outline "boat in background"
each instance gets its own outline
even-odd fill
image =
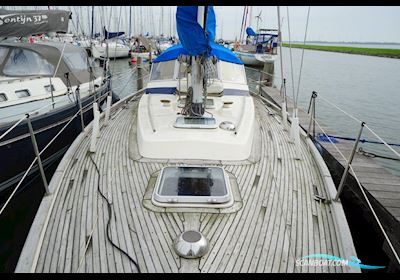
[[[234,47],[235,49],[234,53],[243,61],[245,65],[252,66],[262,66],[266,63],[273,63],[276,59],[277,55],[278,39],[277,29],[260,29],[257,34],[250,26],[246,30],[247,35],[246,44],[242,45],[237,43]]]
[[[125,32],[108,32],[105,27],[103,27],[104,35],[104,39],[99,42],[94,42],[91,46],[91,51],[93,58],[97,59],[116,58],[128,58],[130,55],[130,47],[125,40]]]
[[[93,118],[91,107],[92,102],[104,103],[106,97],[112,94],[110,87],[110,77],[105,71],[99,75],[94,73],[94,69],[89,64],[89,59],[84,49],[65,42],[22,42],[18,39],[10,38],[0,43],[0,153],[2,157],[0,164],[0,193],[14,186],[20,181],[35,155],[31,139],[29,124],[31,124],[39,150],[43,149],[70,119],[83,108],[81,121],[78,117],[69,124],[59,137],[42,153],[41,157],[44,166],[60,157],[82,130],[82,126],[87,125]],[[0,36],[8,37],[17,35],[28,36],[39,33],[67,31],[70,12],[57,10],[45,11],[11,11],[7,14],[3,13],[5,17],[34,17],[48,20],[39,27],[28,22],[25,26],[17,27],[4,24],[0,28]],[[38,172],[38,167],[36,163],[28,176],[35,176]],[[114,102],[118,99],[115,95]]]
[[[315,261],[314,254],[333,254],[339,258],[357,257],[349,227],[340,201],[333,200],[336,190],[323,159],[307,134],[292,120],[292,132],[290,137],[286,118],[261,96],[250,92],[243,63],[229,49],[214,43],[216,22],[213,6],[178,6],[176,15],[177,29],[181,43],[166,50],[153,63],[147,87],[131,94],[113,106],[109,115],[105,113],[76,139],[59,165],[49,185],[49,193],[42,201],[18,261],[15,272],[160,272],[360,272],[359,266],[330,266],[298,265],[299,261]]]

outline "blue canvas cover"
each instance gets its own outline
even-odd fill
[[[125,34],[125,32],[108,32],[104,26],[104,35],[106,39],[109,39],[121,36]]]
[[[247,27],[246,30],[247,35],[252,36],[257,36],[257,34],[251,27]]]
[[[210,50],[211,48],[210,55],[216,56],[219,60],[220,60],[237,64],[243,64],[243,62],[231,51],[223,46],[219,45],[215,43],[211,42],[210,45]],[[180,44],[172,46],[163,52],[162,52],[160,56],[159,56],[152,62],[155,63],[177,59],[181,54],[186,55],[190,55],[188,51]]]
[[[186,49],[189,55],[195,56],[203,54],[209,57],[211,50],[210,43],[214,41],[215,39],[216,22],[214,10],[212,6],[207,6],[207,14],[206,33],[201,26],[197,21],[198,6],[178,6],[176,15],[177,29],[178,35],[183,47]]]

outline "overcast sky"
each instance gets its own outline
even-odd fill
[[[307,39],[311,41],[348,41],[371,42],[400,42],[400,6],[325,6],[311,6]],[[161,24],[161,13],[163,17],[162,31],[168,35],[177,28],[174,26],[176,7],[167,6],[163,7],[163,14],[158,6],[131,6],[132,22],[131,30],[134,35],[140,28],[144,32],[159,33]],[[239,36],[244,6],[215,6],[217,18],[217,38],[223,37],[223,39],[231,40]],[[96,16],[95,25],[96,32],[100,31],[104,21],[110,31],[115,31],[119,26],[122,31],[129,32],[129,12],[130,6],[107,6],[95,6],[95,12]],[[302,41],[304,37],[308,6],[281,6],[280,10],[283,23],[282,32],[284,41],[288,41],[288,18],[290,22],[291,41]],[[255,30],[257,23],[255,18],[261,11],[261,20],[258,27],[271,28],[277,28],[277,6],[252,6],[253,26]],[[70,24],[72,32],[77,28],[89,32],[89,26],[90,10],[89,6],[66,6],[57,8],[70,9],[74,15],[74,24]],[[80,14],[80,22],[75,17]],[[289,18],[286,12],[289,7]],[[39,7],[47,9],[47,5]]]
[[[333,41],[357,41],[364,42],[368,41],[379,42],[400,42],[400,7],[368,6],[359,7],[343,6],[311,6],[310,12],[309,25],[307,35],[307,40]],[[223,35],[229,37],[237,36],[240,31],[241,20],[243,13],[243,7],[215,7],[217,15],[217,23],[223,26]],[[304,33],[306,24],[308,7],[304,6],[289,6],[289,16],[291,39],[301,41],[304,39]],[[277,8],[274,6],[255,6],[253,9],[253,26],[256,26],[256,21],[254,17],[261,12],[262,22],[259,23],[260,27],[277,27]],[[287,23],[287,6],[280,6],[281,19],[283,17],[282,35],[284,40],[288,40]],[[220,32],[219,27],[216,32]]]

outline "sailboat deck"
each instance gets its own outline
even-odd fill
[[[301,160],[296,160],[295,145],[289,141],[289,133],[283,129],[279,116],[271,114],[261,100],[254,98],[256,113],[260,129],[261,144],[255,152],[260,154],[259,160],[252,162],[230,162],[213,161],[213,165],[221,166],[236,177],[242,202],[241,208],[230,213],[206,211],[192,212],[167,207],[164,211],[153,211],[144,207],[143,200],[150,177],[162,167],[183,164],[178,161],[143,159],[132,159],[132,145],[136,144],[131,134],[135,127],[135,116],[136,100],[114,112],[107,126],[102,125],[96,151],[92,156],[99,169],[100,178],[88,154],[91,133],[87,133],[78,144],[64,167],[58,169],[53,178],[52,194],[46,197],[49,211],[39,210],[17,267],[17,272],[29,271],[42,272],[137,272],[135,265],[109,242],[106,234],[108,217],[107,204],[98,191],[98,186],[110,202],[113,210],[110,225],[111,240],[138,262],[141,272],[346,272],[349,267],[317,266],[296,266],[296,260],[309,254],[320,253],[349,258],[347,247],[342,245],[341,235],[333,214],[334,210],[326,184],[326,175],[321,175],[318,165],[305,141],[301,141]],[[209,240],[210,250],[200,259],[181,259],[173,250],[174,239],[184,230],[200,230]],[[315,194],[326,198],[326,203],[314,199]]]

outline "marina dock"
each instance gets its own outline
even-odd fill
[[[375,159],[356,152],[351,164],[361,184],[367,192],[367,195],[373,207],[385,230],[397,251],[400,249],[400,178],[383,168]],[[327,164],[337,188],[347,162],[329,141],[319,141],[323,151],[323,157]],[[358,202],[363,211],[365,211],[367,218],[372,225],[377,224],[369,210],[369,208],[354,177],[350,171],[345,184],[343,195],[350,195],[352,203]],[[278,89],[271,87],[262,87],[261,94],[265,97],[270,98],[277,106],[281,107],[283,99]],[[352,151],[355,141],[340,140],[336,145],[343,155],[348,159]],[[299,125],[307,132],[311,116],[305,111],[300,108],[298,109]],[[293,101],[287,96],[287,111],[291,114],[293,110]],[[336,135],[336,133],[318,121],[324,131],[330,135]],[[384,240],[383,248],[390,258],[393,253]],[[315,135],[323,132],[316,124],[315,129]],[[376,225],[376,231],[379,232],[379,230]],[[396,259],[392,259],[395,264]]]

